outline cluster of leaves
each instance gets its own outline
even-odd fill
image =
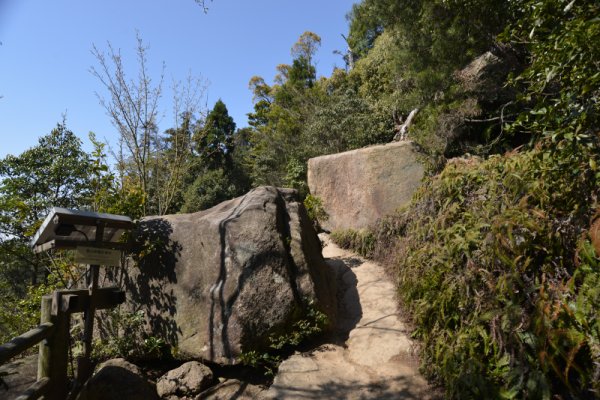
[[[41,296],[56,288],[64,287],[79,274],[76,267],[67,258],[34,254],[29,247],[29,241],[51,206],[58,206],[72,208],[91,203],[96,193],[97,186],[87,185],[100,171],[97,161],[82,150],[80,141],[62,122],[47,135],[40,138],[37,145],[18,156],[10,155],[0,161],[0,256],[0,289],[5,305],[0,312],[0,338],[2,342],[21,334],[38,324]]]
[[[10,286],[5,282],[0,281],[0,294],[3,300],[3,306],[0,310],[0,343],[5,343],[38,325],[40,320],[40,306],[42,297],[55,289],[61,287],[50,278],[48,284],[28,285],[24,296],[16,296]],[[31,351],[36,351],[33,347]]]
[[[514,126],[535,133],[542,131],[556,143],[567,136],[570,141],[576,135],[579,140],[585,139],[581,134],[582,129],[599,126],[600,68],[600,49],[597,44],[600,39],[600,5],[593,1],[539,1],[519,0],[512,5],[515,21],[503,36],[504,40],[525,44],[531,54],[528,67],[514,82],[526,87],[519,100],[531,109],[531,113],[522,113]]]
[[[121,357],[134,360],[145,359],[143,360],[165,358],[169,356],[168,351],[169,347],[163,339],[155,336],[149,335],[144,331],[145,318],[143,311],[133,312],[125,311],[119,308],[103,312],[103,322],[101,325],[101,337],[94,341],[92,356],[96,361],[101,361],[113,358]],[[74,352],[75,355],[79,349],[83,350],[76,346]]]
[[[334,231],[331,234],[331,239],[339,246],[346,249],[351,249],[364,257],[372,257],[374,254],[376,239],[374,235],[371,231],[364,229],[359,230],[347,229]]]
[[[518,59],[511,49],[498,45],[495,36],[504,30],[510,18],[510,2],[499,3],[487,0],[465,1],[422,0],[418,1],[382,1],[366,0],[354,5],[350,15],[349,50],[354,61],[349,76],[357,78],[360,86],[359,95],[370,103],[389,120],[394,116],[397,123],[400,116],[406,117],[414,109],[420,110],[409,133],[409,138],[417,142],[426,153],[433,157],[451,157],[466,152],[488,154],[504,150],[505,145],[493,141],[502,131],[501,115],[513,96],[508,89],[496,94],[510,70],[519,68]],[[486,90],[482,99],[459,81],[457,72],[487,51],[492,51],[505,61],[510,60],[496,79],[497,90]],[[480,117],[473,122],[472,117]]]
[[[328,220],[329,216],[323,207],[322,200],[320,197],[308,194],[304,200],[303,203],[307,212],[308,216],[313,223],[313,225],[318,231],[320,228],[320,224]]]
[[[250,182],[246,172],[241,165],[239,154],[243,154],[245,144],[243,138],[243,134],[236,133],[236,125],[232,117],[228,113],[227,106],[219,99],[208,115],[203,127],[197,129],[192,137],[189,169],[183,179],[182,192],[183,196],[180,208],[176,211],[185,212],[193,212],[209,208],[221,202],[242,194],[250,188]]]
[[[273,377],[277,371],[278,366],[282,362],[284,355],[288,355],[294,349],[303,342],[318,335],[327,326],[328,320],[325,314],[316,309],[312,301],[309,301],[305,308],[305,316],[293,324],[293,328],[288,333],[282,334],[273,334],[269,336],[269,349],[263,352],[255,350],[245,352],[240,355],[240,362],[244,365],[260,369],[264,371],[265,376]]]

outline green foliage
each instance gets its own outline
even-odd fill
[[[181,204],[178,211],[183,212],[193,212],[209,208],[221,202],[243,194],[249,189],[249,178],[243,164],[245,155],[248,151],[248,135],[247,130],[235,131],[235,125],[233,118],[229,116],[226,105],[220,99],[209,114],[204,126],[193,135],[194,150],[190,155],[188,168],[183,183]]]
[[[121,357],[131,360],[147,359],[157,359],[164,358],[169,356],[168,346],[163,339],[147,334],[144,329],[145,318],[143,311],[133,312],[128,312],[116,307],[115,309],[103,312],[102,321],[100,325],[101,334],[101,338],[94,340],[92,357],[98,361],[102,361],[107,359]],[[77,353],[77,348],[73,353]]]
[[[321,99],[315,110],[308,119],[303,129],[305,145],[311,149],[307,154],[314,156],[324,154],[331,154],[359,148],[372,144],[391,141],[393,135],[391,119],[385,115],[385,110],[374,106],[362,97],[357,95],[356,90],[351,88],[352,84],[351,79],[345,72],[338,70],[335,78],[345,82],[321,82],[331,94]]]
[[[415,335],[422,343],[422,370],[431,379],[443,385],[451,398],[597,398],[600,357],[598,350],[599,325],[597,320],[598,300],[599,259],[585,234],[591,217],[597,209],[600,145],[598,138],[598,96],[600,85],[597,69],[600,18],[597,2],[541,1],[510,2],[513,19],[503,38],[524,47],[530,58],[529,67],[512,82],[520,92],[512,110],[518,114],[515,123],[502,128],[511,134],[530,134],[532,146],[485,160],[467,157],[453,161],[438,175],[427,180],[407,210],[382,221],[369,236],[376,238],[373,255],[389,262],[392,248],[393,272],[398,278],[399,292],[416,325]],[[470,116],[462,111],[467,100],[458,90],[442,101],[426,103],[426,117],[417,124],[415,133],[421,137],[443,137],[436,133],[452,115]],[[361,248],[363,241],[358,234],[345,232],[335,239],[344,245]],[[438,40],[434,32],[448,24],[433,27],[432,41]],[[370,52],[376,51],[378,44],[376,40]],[[422,91],[423,83],[417,83],[416,89]],[[421,8],[421,18],[429,12]]]
[[[35,286],[41,282],[46,283],[50,272],[48,261],[42,256],[33,254],[29,246],[29,240],[38,228],[49,209],[54,206],[73,208],[89,205],[92,194],[90,182],[94,164],[89,155],[82,150],[80,141],[73,132],[69,131],[63,122],[48,134],[40,138],[37,145],[27,150],[18,156],[10,155],[0,161],[0,282],[4,282],[17,299],[24,295],[29,284]]]
[[[381,256],[394,249],[394,273],[398,278],[399,292],[416,325],[415,337],[422,341],[422,368],[426,376],[442,384],[452,398],[550,398],[550,393],[561,393],[578,398],[591,397],[598,371],[597,322],[594,313],[598,298],[592,283],[599,279],[598,258],[581,235],[595,206],[592,199],[600,193],[594,179],[576,162],[563,169],[565,159],[545,157],[542,148],[524,152],[492,157],[484,162],[476,158],[458,160],[448,165],[441,174],[428,180],[417,194],[411,207],[395,217],[383,222],[370,236],[378,238],[374,253]],[[357,246],[356,234],[346,233],[335,239],[348,246]],[[588,181],[586,185],[573,181],[571,171],[578,167]],[[554,181],[543,181],[546,171],[553,171]]]
[[[348,79],[357,97],[368,104],[377,113],[378,131],[381,136],[374,140],[378,142],[389,141],[393,135],[394,123],[397,127],[416,108],[420,109],[407,136],[415,142],[432,158],[435,166],[438,158],[455,156],[467,152],[487,155],[503,151],[520,143],[502,130],[507,105],[512,99],[510,90],[501,88],[509,69],[517,70],[519,64],[510,47],[496,44],[496,35],[504,30],[510,21],[510,2],[497,2],[489,0],[471,1],[417,1],[365,0],[355,5],[349,16],[350,24],[349,47],[357,60],[348,74]],[[480,99],[461,85],[457,73],[476,57],[489,50],[501,55],[507,70],[495,77],[498,89],[489,89],[485,99]],[[480,122],[468,122],[474,117],[481,118]]]
[[[396,31],[413,58],[406,60],[415,67],[449,67],[451,70],[467,62],[489,48],[497,34],[503,31],[509,15],[509,2],[498,2],[490,0],[449,1],[439,0],[365,0],[352,8],[349,43],[358,45],[366,42],[366,49],[382,28]]]
[[[589,0],[578,1],[520,0],[513,5],[517,20],[504,35],[505,39],[519,43],[525,43],[532,56],[530,66],[514,81],[528,87],[520,100],[532,108],[530,112],[521,114],[518,126],[526,128],[531,132],[549,136],[555,141],[562,139],[562,135],[570,134],[581,135],[584,127],[598,128],[598,100],[600,93],[600,74],[598,70],[598,61],[600,57],[600,49],[597,44],[600,40],[600,6],[597,1]],[[579,140],[586,139],[578,135]]]
[[[281,65],[277,67],[279,73],[275,78],[275,83],[271,87],[260,77],[252,77],[250,87],[254,94],[254,113],[249,114],[249,123],[254,128],[249,137],[249,148],[244,164],[249,168],[254,186],[265,184],[297,188],[301,194],[306,194],[306,161],[312,157],[348,150],[383,141],[389,141],[393,136],[391,116],[358,94],[360,82],[356,74],[351,75],[341,70],[335,70],[331,79],[316,79],[316,67],[312,64],[314,53],[320,44],[320,38],[313,33],[305,32],[294,46],[292,53],[294,57],[292,65]]]
[[[347,16],[349,23],[349,33],[347,41],[351,52],[352,52],[352,57],[357,58],[364,57],[372,48],[376,38],[383,33],[383,20],[377,15],[376,11],[371,3],[363,2],[353,4],[351,11]]]
[[[81,279],[83,272],[81,267],[73,262],[72,255],[67,253],[33,254],[29,246],[29,240],[51,207],[56,206],[78,209],[82,208],[117,213],[140,210],[141,197],[129,195],[125,186],[118,187],[115,177],[108,168],[103,144],[97,141],[94,135],[90,136],[94,149],[90,155],[83,151],[81,142],[62,122],[50,134],[40,138],[37,145],[17,156],[9,156],[0,161],[0,290],[5,306],[0,312],[0,342],[21,334],[39,324],[41,296],[60,288],[70,287]]]
[[[323,207],[321,198],[308,194],[304,200],[303,203],[307,211],[308,216],[317,230],[319,229],[321,223],[328,220],[329,216]]]
[[[0,162],[0,176],[2,180],[0,187],[0,233],[24,240],[34,234],[50,206],[72,208],[86,202],[91,197],[88,182],[93,166],[89,156],[81,149],[81,141],[62,122],[51,133],[40,138],[37,145],[17,156],[9,155]]]
[[[331,233],[331,238],[339,247],[346,249],[350,249],[365,257],[372,257],[375,249],[376,239],[371,231],[364,229],[359,230],[348,229],[344,230],[339,230]]]
[[[193,140],[195,148],[200,157],[201,162],[207,169],[212,170],[220,168],[226,168],[231,165],[231,154],[233,150],[233,137],[236,125],[232,117],[229,116],[226,105],[220,100],[218,100],[208,115],[204,127],[194,134]]]
[[[13,292],[11,287],[5,282],[0,281],[0,294],[3,300],[3,306],[0,310],[0,344],[6,343],[13,338],[20,335],[40,324],[40,313],[42,296],[47,294],[60,287],[51,277],[48,284],[29,285],[24,296],[16,296]]]
[[[269,336],[269,350],[262,352],[254,350],[242,353],[240,356],[240,362],[245,365],[260,369],[264,371],[265,376],[273,377],[277,371],[277,369],[282,360],[282,356],[288,353],[306,340],[311,338],[321,333],[327,324],[327,316],[315,308],[313,302],[309,301],[305,308],[305,317],[294,323],[292,329],[283,334],[273,334]]]
[[[94,133],[90,131],[89,138],[93,146],[93,149],[90,155],[92,164],[90,172],[90,177],[89,184],[91,192],[91,208],[95,211],[128,216],[133,219],[140,218],[143,214],[146,197],[139,186],[132,183],[129,179],[124,177],[120,182],[109,167],[105,150],[106,144],[98,141]]]
[[[594,165],[596,161],[594,151],[597,145],[600,120],[600,74],[598,70],[600,31],[600,5],[594,0],[573,2],[561,1],[523,1],[514,4],[515,12],[519,18],[505,34],[505,39],[525,43],[532,56],[530,66],[514,80],[516,85],[522,85],[525,89],[519,100],[529,111],[520,114],[512,129],[524,131],[537,139],[541,138],[546,150],[545,157],[555,157],[557,153]],[[580,169],[572,170],[574,179],[581,180]]]
[[[184,197],[184,202],[181,211],[185,213],[195,212],[209,208],[221,202],[232,198],[239,194],[238,189],[223,169],[217,169],[215,170],[209,170],[202,174],[188,187]]]

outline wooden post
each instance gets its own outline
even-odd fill
[[[68,392],[68,378],[67,374],[68,364],[69,338],[69,314],[59,311],[56,315],[52,315],[52,309],[53,295],[47,295],[42,297],[41,312],[41,323],[52,322],[55,328],[53,333],[49,338],[42,341],[39,346],[38,371],[38,380],[45,378],[49,378],[48,389],[47,393],[43,398],[47,400],[64,400]]]
[[[84,353],[82,357],[78,359],[78,368],[77,379],[79,384],[83,385],[92,374],[91,355],[92,349],[93,329],[96,305],[95,302],[95,293],[98,287],[99,271],[100,265],[90,265],[90,269],[88,277],[88,282],[89,297],[90,301],[88,310],[85,311],[84,316],[83,351]],[[103,241],[104,225],[101,221],[98,221],[96,227],[95,243],[100,243]]]

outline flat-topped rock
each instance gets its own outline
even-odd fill
[[[308,161],[308,183],[311,194],[320,198],[323,206],[329,217],[326,221],[319,221],[325,231],[366,228],[374,224],[376,220],[409,203],[414,193],[419,186],[424,173],[424,167],[418,159],[418,154],[412,142],[402,141],[313,158]]]

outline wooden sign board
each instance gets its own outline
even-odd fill
[[[75,253],[75,262],[85,264],[111,266],[120,266],[121,262],[121,251],[113,249],[82,246],[77,246]]]

